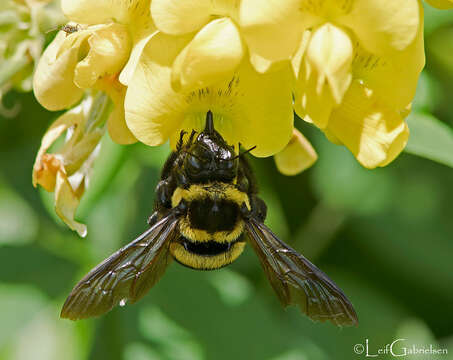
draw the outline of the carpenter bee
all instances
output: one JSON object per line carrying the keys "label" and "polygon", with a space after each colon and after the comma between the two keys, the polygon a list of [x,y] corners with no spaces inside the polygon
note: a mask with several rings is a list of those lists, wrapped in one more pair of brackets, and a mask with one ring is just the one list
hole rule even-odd
{"label": "carpenter bee", "polygon": [[235,151],[214,128],[213,115],[208,111],[205,128],[197,137],[195,131],[184,141],[185,132],[181,132],[176,151],[170,155],[163,168],[161,179],[156,188],[155,210],[148,220],[150,228],[136,239],[106,259],[85,276],[74,288],[67,299],[61,312],[61,317],[76,320],[100,315],[110,310],[117,304],[124,305],[126,301],[136,302],[144,296],[163,274],[172,258],[183,265],[196,270],[213,270],[228,265],[238,258],[248,241],[258,256],[265,274],[283,305],[297,304],[307,316],[316,321],[329,321],[338,326],[357,325],[357,316],[352,305],[340,289],[327,276],[308,260],[280,240],[264,223],[267,211],[265,203],[258,197],[256,182],[250,167],[243,155]]}

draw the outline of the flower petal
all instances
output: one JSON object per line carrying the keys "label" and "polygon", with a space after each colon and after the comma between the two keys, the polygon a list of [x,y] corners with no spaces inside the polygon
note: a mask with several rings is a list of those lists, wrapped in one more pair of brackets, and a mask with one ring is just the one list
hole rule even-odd
{"label": "flower petal", "polygon": [[453,1],[451,0],[426,0],[430,5],[439,9],[449,9],[453,8]]}
{"label": "flower petal", "polygon": [[352,43],[348,35],[341,29],[331,24],[327,23],[314,31],[307,49],[306,58],[316,69],[318,73],[317,86],[317,92],[320,93],[323,86],[328,85],[337,104],[341,103],[342,99],[352,80],[351,67],[353,56],[353,48]]}
{"label": "flower petal", "polygon": [[321,128],[326,128],[330,113],[333,107],[340,104],[352,80],[351,67],[353,56],[353,46],[348,34],[339,28],[329,23],[326,23],[314,31],[307,47],[299,75],[295,98],[295,108],[299,116],[310,122],[314,123]]}
{"label": "flower petal", "polygon": [[413,42],[417,34],[421,20],[419,4],[418,0],[355,0],[350,13],[337,19],[342,25],[352,28],[359,40],[361,45],[370,52],[381,56],[391,54],[397,51],[403,50]]}
{"label": "flower petal", "polygon": [[305,22],[299,10],[300,4],[300,0],[243,0],[240,5],[239,24],[241,28],[241,32],[245,38],[251,54],[255,53],[261,57],[274,61],[289,59],[296,51],[305,28],[311,25],[309,21]]}
{"label": "flower petal", "polygon": [[[75,220],[75,213],[79,205],[81,193],[79,197],[76,193],[75,193],[66,177],[63,172],[58,172],[56,180],[55,195],[55,210],[58,216],[67,224],[70,229],[77,231],[80,237],[85,237],[87,233],[87,229],[86,225],[80,223]],[[83,193],[83,190],[80,191]]]}
{"label": "flower petal", "polygon": [[294,129],[292,137],[290,141],[282,151],[274,155],[274,159],[279,172],[285,175],[290,176],[296,175],[312,166],[316,161],[318,157],[315,151],[309,141],[296,129]]}
{"label": "flower petal", "polygon": [[138,14],[143,15],[145,11],[149,12],[149,4],[150,0],[61,0],[61,8],[66,17],[73,21],[84,24],[99,24],[112,22],[112,21],[125,24],[130,22]]}
{"label": "flower petal", "polygon": [[174,91],[171,86],[171,73],[172,65],[176,57],[190,41],[191,36],[172,36],[158,32],[150,39],[143,52],[127,91],[125,101],[126,122],[128,127],[138,140],[148,145],[154,146],[164,144],[182,121],[186,107],[185,96]]}
{"label": "flower petal", "polygon": [[124,145],[135,143],[137,140],[127,126],[125,120],[124,101],[127,89],[127,87],[122,85],[115,77],[109,78],[104,78],[96,84],[96,88],[108,94],[114,105],[114,107],[108,119],[107,126],[110,136],[114,142]]}
{"label": "flower petal", "polygon": [[288,63],[281,70],[277,70],[264,74],[257,73],[248,61],[244,61],[232,79],[220,82],[210,87],[192,93],[185,98],[188,104],[182,125],[172,134],[171,143],[174,148],[177,141],[180,130],[190,131],[194,129],[199,132],[204,128],[206,113],[209,109],[213,112],[215,126],[229,144],[241,143],[245,148],[257,147],[251,153],[258,157],[265,157],[273,155],[283,149],[289,141],[292,134],[294,117],[291,105],[292,101],[291,89],[292,79],[292,72]]}
{"label": "flower petal", "polygon": [[[353,77],[362,80],[366,86],[371,88],[378,93],[380,98],[393,108],[400,109],[408,105],[414,98],[417,85],[420,74],[425,64],[425,59],[423,33],[423,17],[422,18],[418,33],[414,41],[405,50],[386,57],[379,57],[371,54],[359,46],[356,49],[356,55],[353,64]],[[421,14],[423,15],[423,10],[421,7]]]}
{"label": "flower petal", "polygon": [[[70,107],[80,100],[83,94],[83,90],[77,87],[74,83],[74,70],[78,60],[79,49],[76,45],[63,50],[62,48],[67,40],[65,31],[60,31],[54,40],[45,50],[37,66],[33,80],[33,87],[35,96],[42,106],[49,110],[61,110]],[[68,38],[73,36],[69,34]]]}
{"label": "flower petal", "polygon": [[87,88],[92,87],[97,80],[103,76],[116,74],[120,72],[126,63],[129,57],[131,49],[131,41],[126,27],[120,24],[112,23],[93,31],[92,35],[88,39],[89,50],[87,55],[83,60],[79,62],[75,68],[74,83],[81,88]]}
{"label": "flower petal", "polygon": [[124,85],[128,86],[137,66],[142,54],[145,47],[149,41],[156,33],[156,31],[153,31],[138,41],[133,47],[128,61],[121,72],[119,76],[119,81]]}
{"label": "flower petal", "polygon": [[193,32],[200,29],[211,20],[211,14],[213,16],[211,0],[184,1],[178,0],[153,0],[151,4],[151,13],[154,21],[158,29],[163,32],[168,34],[177,35]]}
{"label": "flower petal", "polygon": [[37,187],[38,184],[45,188],[49,192],[54,191],[57,171],[59,170],[62,165],[61,159],[51,154],[46,154],[47,151],[60,136],[69,128],[82,122],[84,118],[83,112],[73,111],[68,111],[57,119],[46,132],[42,139],[40,148],[37,155],[33,168],[33,186]]}
{"label": "flower petal", "polygon": [[208,86],[227,77],[232,75],[241,62],[244,52],[240,35],[236,26],[229,18],[221,18],[211,22],[205,26],[198,32],[194,38],[178,56],[174,62],[172,74],[172,86],[178,91],[185,91]]}
{"label": "flower petal", "polygon": [[170,83],[171,65],[176,57],[189,41],[190,37],[174,37],[158,33],[147,45],[127,92],[125,105],[127,125],[138,139],[148,145],[159,145],[171,138],[174,145],[181,129],[198,130],[203,129],[207,111],[211,110],[214,114],[215,126],[228,142],[234,144],[240,142],[246,147],[258,146],[252,153],[257,156],[270,156],[281,150],[289,141],[293,127],[291,84],[291,71],[288,66],[284,71],[278,71],[263,75],[257,74],[248,61],[244,61],[238,70],[236,75],[229,79],[196,91],[178,93],[173,90]]}
{"label": "flower petal", "polygon": [[381,102],[371,90],[367,88],[358,81],[354,81],[345,96],[342,105],[332,112],[328,127],[328,130],[348,148],[362,165],[368,168],[374,168],[378,166],[384,166],[393,161],[404,148],[407,142],[409,134],[408,126],[398,111],[392,109]]}

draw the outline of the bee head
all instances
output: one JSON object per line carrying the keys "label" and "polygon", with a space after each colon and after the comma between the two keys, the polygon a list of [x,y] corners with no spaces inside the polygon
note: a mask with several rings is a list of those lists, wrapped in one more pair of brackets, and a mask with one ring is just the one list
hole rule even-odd
{"label": "bee head", "polygon": [[234,147],[227,144],[223,138],[214,128],[213,116],[211,111],[207,112],[205,129],[198,136],[194,142],[190,145],[186,151],[186,156],[184,162],[184,166],[187,175],[193,182],[206,182],[215,180],[219,181],[230,182],[236,177],[238,169],[238,158],[235,153]]}

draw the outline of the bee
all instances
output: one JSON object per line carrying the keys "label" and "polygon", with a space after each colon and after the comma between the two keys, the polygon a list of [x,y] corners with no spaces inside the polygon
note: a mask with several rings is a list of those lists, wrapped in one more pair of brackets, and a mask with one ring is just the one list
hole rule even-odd
{"label": "bee", "polygon": [[258,197],[256,182],[250,166],[243,155],[252,149],[236,154],[233,146],[228,145],[222,137],[214,128],[213,116],[210,110],[206,116],[206,124],[204,130],[196,136],[195,130],[184,143],[186,133],[182,131],[175,151],[171,153],[163,168],[161,178],[156,189],[155,210],[148,220],[150,228],[136,239],[116,252],[93,269],[75,286],[65,302],[60,317],[76,320],[101,315],[117,305],[123,305],[128,301],[134,303],[140,299],[157,283],[172,259],[187,267],[198,270],[212,270],[221,268],[235,261],[243,251],[247,242],[252,246],[269,281],[283,306],[296,305],[312,320],[323,322],[327,320],[338,326],[358,325],[357,316],[353,306],[336,284],[308,260],[283,242],[264,224],[267,211],[264,201]]}

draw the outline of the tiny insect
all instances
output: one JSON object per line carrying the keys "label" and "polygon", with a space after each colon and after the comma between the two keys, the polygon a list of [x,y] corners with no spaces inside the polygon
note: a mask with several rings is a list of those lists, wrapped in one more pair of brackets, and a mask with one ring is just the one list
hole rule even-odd
{"label": "tiny insect", "polygon": [[220,134],[214,129],[213,114],[208,111],[205,128],[197,137],[194,130],[184,143],[185,132],[181,132],[176,151],[172,152],[165,164],[156,191],[155,210],[148,220],[150,228],[136,239],[116,252],[88,273],[73,289],[62,308],[61,317],[75,320],[101,315],[117,305],[124,306],[128,300],[133,303],[141,299],[160,278],[172,259],[187,267],[198,270],[211,270],[220,268],[234,262],[243,251],[247,241],[251,245],[258,257],[267,277],[283,306],[296,305],[313,321],[329,321],[338,326],[358,325],[357,316],[353,306],[336,284],[308,260],[283,242],[264,224],[267,208],[263,200],[258,197],[256,182],[251,168],[243,155],[252,149],[236,154],[234,147],[227,144]]}
{"label": "tiny insect", "polygon": [[67,24],[61,27],[56,27],[47,31],[46,34],[52,32],[56,30],[63,31],[66,33],[66,36],[76,32],[82,30],[82,28],[80,24],[74,24],[76,25],[71,24]]}
{"label": "tiny insect", "polygon": [[69,24],[65,24],[61,29],[62,31],[66,32],[67,35],[74,33],[81,30],[81,25],[79,24],[73,25]]}

